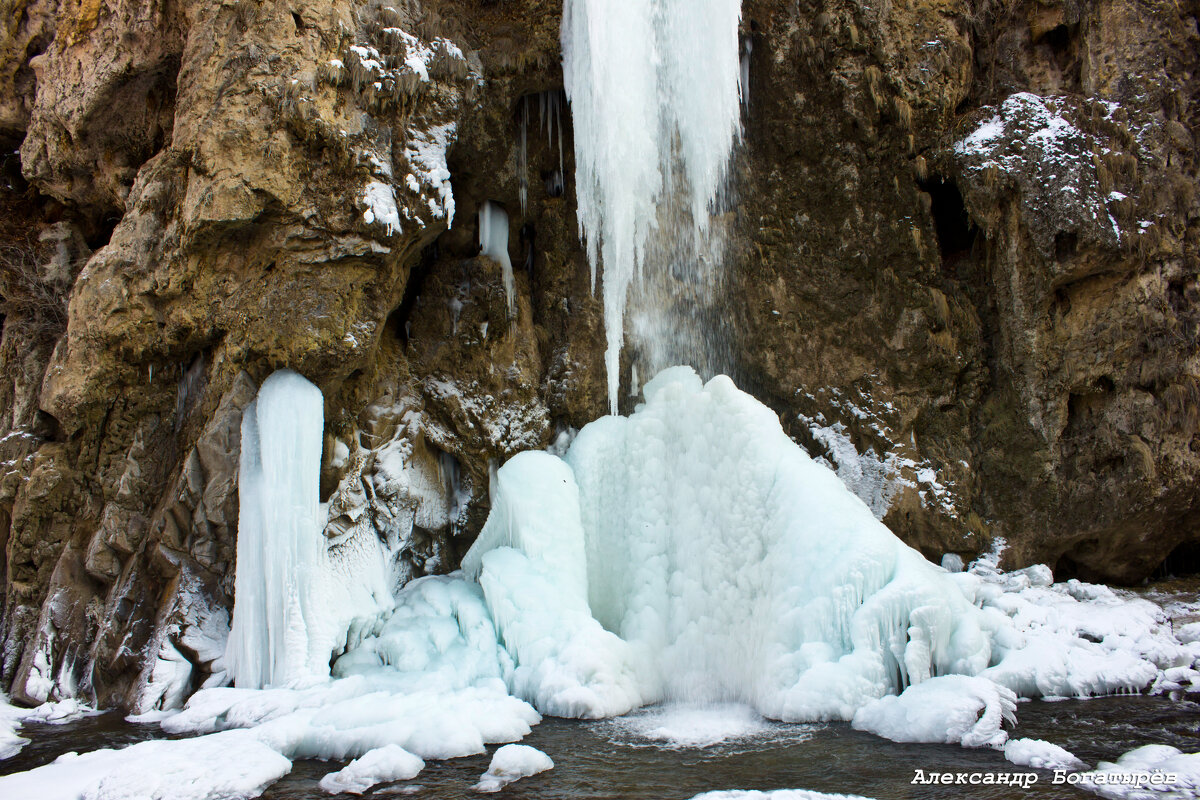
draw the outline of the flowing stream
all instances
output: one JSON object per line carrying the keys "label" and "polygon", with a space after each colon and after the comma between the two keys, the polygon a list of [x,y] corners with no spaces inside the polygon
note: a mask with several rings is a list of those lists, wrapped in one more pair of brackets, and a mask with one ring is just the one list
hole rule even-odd
{"label": "flowing stream", "polygon": [[[502,796],[550,800],[684,800],[704,791],[733,788],[770,790],[785,787],[860,794],[880,800],[938,800],[964,797],[960,787],[911,785],[915,769],[961,772],[1015,772],[1028,770],[1008,763],[997,751],[941,745],[890,743],[842,724],[798,725],[767,723],[749,726],[744,737],[705,747],[682,747],[654,738],[656,708],[614,721],[582,722],[547,718],[525,741],[553,757],[555,769],[513,784]],[[1022,704],[1016,736],[1054,740],[1093,765],[1145,744],[1166,744],[1188,752],[1200,748],[1197,721],[1200,705],[1189,700],[1137,696]],[[25,731],[34,740],[18,756],[0,764],[0,775],[40,766],[67,751],[121,746],[163,735],[157,726],[128,724],[114,713],[62,725],[31,724]],[[487,768],[488,757],[482,755],[432,763],[414,780],[377,787],[370,796],[444,798],[471,796],[469,788]],[[298,760],[290,774],[264,792],[263,800],[315,800],[329,797],[316,784],[334,766],[326,761]],[[1027,791],[1001,786],[972,788],[971,797],[986,800],[1017,798],[1095,798],[1079,788],[1052,784],[1053,773],[1039,769],[1039,781]],[[728,714],[712,713],[714,722],[729,721]],[[697,730],[695,717],[682,733]]]}

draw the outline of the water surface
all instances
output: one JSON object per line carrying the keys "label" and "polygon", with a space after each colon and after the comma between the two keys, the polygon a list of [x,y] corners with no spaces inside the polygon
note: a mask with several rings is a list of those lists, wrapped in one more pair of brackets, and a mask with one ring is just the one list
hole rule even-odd
{"label": "water surface", "polygon": [[[850,728],[847,724],[788,725],[761,720],[735,706],[708,711],[692,708],[651,709],[617,720],[582,722],[548,718],[523,741],[548,753],[555,762],[554,770],[514,783],[495,796],[531,800],[683,800],[708,790],[797,788],[864,795],[878,800],[974,798],[993,800],[1030,797],[1063,799],[1097,797],[1074,787],[1050,784],[1051,772],[1037,771],[1041,779],[1027,791],[1007,786],[913,786],[914,770],[961,772],[1026,772],[1030,769],[1011,765],[998,751],[925,744],[898,744]],[[1011,737],[1042,738],[1064,747],[1092,765],[1146,744],[1167,744],[1188,752],[1200,751],[1200,704],[1186,698],[1129,696],[1020,704],[1019,723]],[[23,731],[34,740],[16,757],[0,764],[0,774],[29,769],[67,752],[125,745],[163,735],[156,725],[132,725],[113,713],[61,725],[30,724]],[[489,755],[430,763],[415,780],[377,788],[367,796],[434,798],[479,797],[469,790],[488,766]],[[300,760],[289,775],[271,787],[261,796],[270,800],[314,800],[328,797],[316,783],[337,764]]]}

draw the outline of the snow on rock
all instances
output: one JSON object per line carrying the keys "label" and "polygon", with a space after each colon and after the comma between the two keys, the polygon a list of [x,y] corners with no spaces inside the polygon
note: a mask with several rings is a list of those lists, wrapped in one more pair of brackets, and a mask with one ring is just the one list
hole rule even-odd
{"label": "snow on rock", "polygon": [[691,800],[872,800],[868,797],[857,795],[831,794],[813,791],[794,789],[784,789],[786,790],[760,791],[734,790],[730,791],[713,791],[694,796]]}
{"label": "snow on rock", "polygon": [[1191,800],[1200,795],[1200,753],[1186,754],[1168,745],[1146,745],[1125,753],[1115,762],[1101,762],[1093,772],[1078,773],[1078,785],[1104,797],[1119,800]]}
{"label": "snow on rock", "polygon": [[425,765],[423,759],[394,744],[370,750],[337,772],[327,774],[319,782],[320,789],[332,794],[345,793],[361,794],[378,784],[410,779],[418,775]]}
{"label": "snow on rock", "polygon": [[1043,740],[1024,738],[1008,741],[1003,748],[1005,759],[1017,765],[1045,769],[1082,770],[1088,768],[1085,763],[1063,748]]}
{"label": "snow on rock", "polygon": [[103,749],[84,754],[67,753],[51,763],[29,771],[0,777],[0,796],[11,798],[38,798],[42,800],[239,800],[256,797],[269,785],[290,771],[292,763],[249,731],[231,731],[176,741],[164,740],[142,742],[119,750]]}
{"label": "snow on rock", "polygon": [[[1071,121],[1088,113],[1077,107],[1078,101],[1064,97],[1043,97],[1027,92],[1019,92],[1009,96],[973,131],[954,145],[954,155],[962,163],[966,176],[994,169],[1020,187],[1031,218],[1044,218],[1050,228],[1077,229],[1099,243],[1114,246],[1120,243],[1121,231],[1114,217],[1118,204],[1127,198],[1123,193],[1102,190],[1094,155],[1111,152],[1097,136],[1083,130]],[[1054,230],[1039,228],[1031,233],[1044,250],[1052,245]]]}
{"label": "snow on rock", "polygon": [[854,716],[851,726],[899,742],[922,742],[960,744],[966,747],[1003,746],[1009,736],[1003,729],[1004,722],[1015,724],[1016,697],[1013,692],[987,679],[960,675],[945,675],[911,686],[898,696],[887,696],[868,703],[860,708]]}
{"label": "snow on rock", "polygon": [[526,745],[510,744],[497,749],[493,756],[488,769],[473,788],[477,792],[492,793],[517,780],[554,768],[553,762],[544,752]]}
{"label": "snow on rock", "polygon": [[822,387],[811,393],[802,393],[808,400],[822,404],[835,414],[854,421],[870,438],[880,443],[878,454],[875,446],[868,444],[860,451],[847,424],[839,421],[829,421],[822,412],[814,416],[798,415],[817,445],[825,449],[817,460],[835,471],[846,487],[869,506],[877,519],[883,519],[896,498],[907,489],[915,489],[923,505],[955,518],[959,516],[954,482],[942,477],[932,464],[915,453],[915,448],[895,433],[888,421],[897,414],[893,403],[875,400],[869,388],[858,387],[852,396],[835,387]]}
{"label": "snow on rock", "polygon": [[1152,685],[1162,670],[1181,666],[1190,667],[1200,654],[1200,645],[1180,643],[1171,633],[1170,621],[1158,605],[1130,594],[1073,580],[1046,586],[1048,570],[1043,567],[987,577],[965,573],[954,576],[966,594],[986,609],[1003,613],[1012,623],[1012,629],[1002,633],[999,644],[1004,658],[981,674],[1026,697],[1083,697],[1142,691]]}
{"label": "snow on rock", "polygon": [[396,203],[396,197],[392,186],[378,181],[371,181],[365,188],[360,201],[363,208],[363,219],[368,225],[380,224],[384,229],[388,237],[401,232],[400,213]]}
{"label": "snow on rock", "polygon": [[537,397],[518,405],[513,399],[493,395],[476,380],[461,382],[448,378],[435,377],[427,379],[422,386],[424,392],[437,398],[437,402],[445,404],[466,419],[468,424],[496,451],[509,453],[540,447],[544,431],[550,426],[550,414],[545,404]]}
{"label": "snow on rock", "polygon": [[447,149],[456,139],[457,123],[451,122],[426,128],[415,126],[408,128],[405,154],[411,170],[424,194],[429,195],[426,201],[431,216],[436,219],[445,219],[448,227],[452,227],[455,211],[455,205],[446,158]]}

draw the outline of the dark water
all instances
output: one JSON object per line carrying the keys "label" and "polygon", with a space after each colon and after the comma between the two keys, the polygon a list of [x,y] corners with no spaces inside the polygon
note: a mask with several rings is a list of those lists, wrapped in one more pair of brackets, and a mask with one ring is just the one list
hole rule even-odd
{"label": "dark water", "polygon": [[[701,748],[672,749],[635,736],[610,723],[587,723],[547,718],[524,742],[545,751],[556,762],[554,770],[511,784],[496,797],[535,800],[684,800],[707,790],[796,788],[863,795],[881,800],[908,798],[1094,798],[1092,794],[1064,785],[1051,785],[1051,772],[1038,771],[1040,780],[1027,790],[1006,786],[912,786],[914,770],[961,772],[1029,772],[1006,761],[1000,752],[939,745],[898,744],[850,729],[846,724],[799,726],[776,725],[750,739]],[[1188,752],[1200,750],[1200,705],[1190,699],[1133,696],[1074,701],[1024,703],[1018,710],[1019,723],[1011,737],[1041,738],[1058,744],[1093,765],[1145,744],[1168,744]],[[63,752],[125,745],[162,734],[155,725],[135,726],[112,714],[59,726],[31,724],[23,733],[34,740],[16,757],[0,764],[0,775],[48,763]],[[414,781],[377,788],[369,797],[480,798],[469,790],[488,766],[489,755],[430,763]],[[268,789],[262,797],[277,800],[311,800],[330,797],[318,789],[317,781],[337,765],[316,761],[297,761],[291,774]]]}

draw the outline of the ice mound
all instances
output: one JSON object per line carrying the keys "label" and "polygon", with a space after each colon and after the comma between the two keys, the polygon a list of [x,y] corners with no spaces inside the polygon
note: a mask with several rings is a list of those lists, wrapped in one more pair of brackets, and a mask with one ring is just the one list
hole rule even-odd
{"label": "ice mound", "polygon": [[1009,741],[1003,747],[1005,759],[1015,764],[1041,769],[1086,770],[1088,765],[1063,748],[1043,740],[1023,738]]}
{"label": "ice mound", "polygon": [[589,608],[586,546],[581,522],[579,496],[572,470],[564,461],[547,453],[527,452],[516,455],[498,471],[492,511],[482,532],[462,563],[465,575],[478,581],[498,634],[515,667],[507,679],[511,691],[550,715],[580,718],[599,718],[619,715],[645,703],[634,652],[626,642],[600,625]]}
{"label": "ice mound", "polygon": [[1094,771],[1078,774],[1078,784],[1108,798],[1135,800],[1190,800],[1200,795],[1200,753],[1186,754],[1168,745],[1146,745],[1127,752],[1115,762],[1101,762]]}
{"label": "ice mound", "polygon": [[511,783],[522,778],[531,776],[554,768],[553,761],[543,752],[527,745],[509,744],[498,749],[494,754],[488,769],[473,788],[476,792],[487,793],[494,793]]}
{"label": "ice mound", "polygon": [[489,523],[464,561],[465,573],[478,579],[502,641],[518,667],[509,680],[510,689],[548,714],[589,717],[610,716],[646,702],[748,702],[765,716],[788,721],[850,719],[862,703],[944,673],[978,673],[991,663],[991,617],[978,611],[942,570],[899,541],[832,473],[814,462],[783,432],[774,414],[721,375],[704,385],[689,367],[667,369],[643,388],[646,401],[628,418],[607,416],[583,428],[563,459],[543,452],[520,454],[500,470]]}
{"label": "ice mound", "polygon": [[424,760],[396,745],[392,744],[369,751],[339,771],[325,775],[319,783],[321,789],[331,794],[345,793],[361,794],[378,784],[413,778],[424,768]]}
{"label": "ice mound", "polygon": [[1016,696],[1012,691],[985,678],[947,674],[907,688],[900,696],[887,696],[870,702],[860,708],[854,716],[852,726],[898,742],[936,742],[961,745],[966,747],[1003,746],[1009,735],[1002,729],[1005,722],[1015,724]]}

